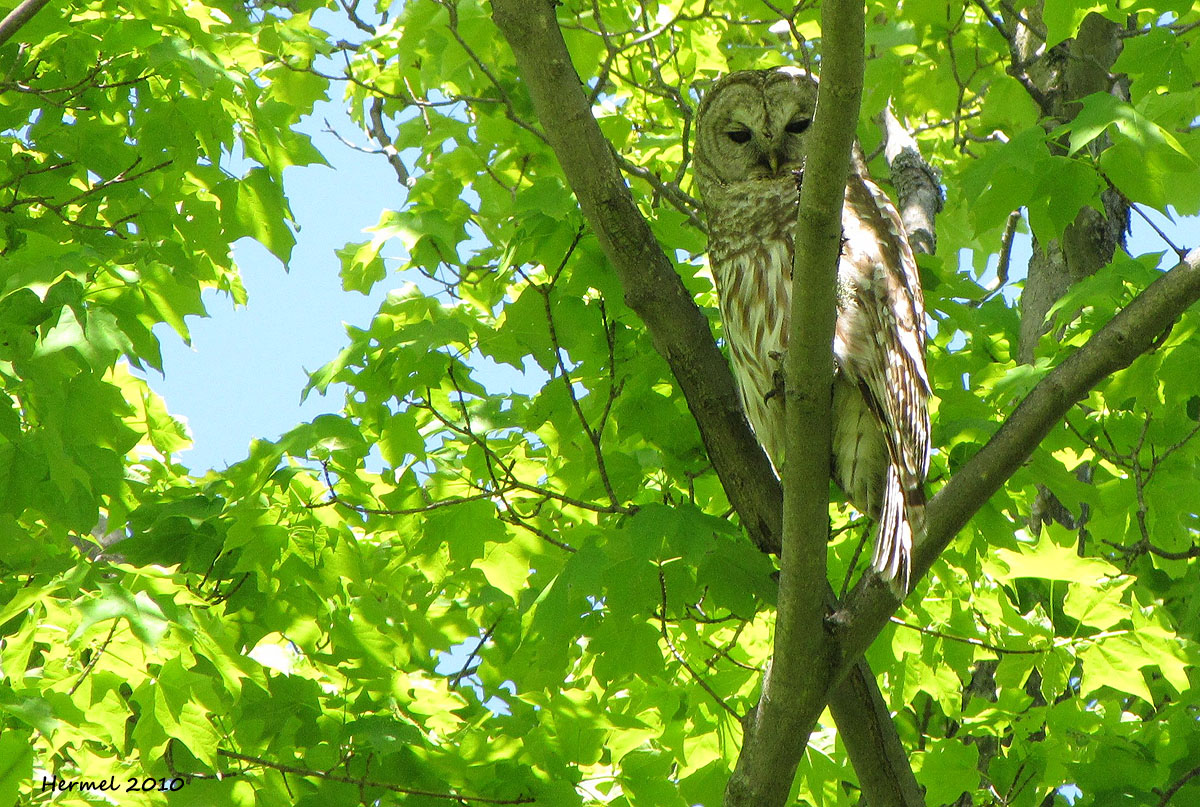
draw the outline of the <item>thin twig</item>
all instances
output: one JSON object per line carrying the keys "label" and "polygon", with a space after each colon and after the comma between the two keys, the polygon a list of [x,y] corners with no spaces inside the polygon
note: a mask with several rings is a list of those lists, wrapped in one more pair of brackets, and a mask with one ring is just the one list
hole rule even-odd
{"label": "thin twig", "polygon": [[1179,790],[1192,779],[1200,774],[1200,764],[1190,770],[1179,779],[1173,783],[1164,791],[1154,787],[1153,791],[1161,796],[1157,807],[1165,807]]}
{"label": "thin twig", "polygon": [[451,791],[446,793],[402,787],[391,783],[337,775],[332,773],[303,768],[222,749],[216,749],[219,755],[228,758],[299,776],[314,777],[364,787],[374,787],[401,794],[454,801],[463,804],[473,803],[502,805],[534,803],[535,799],[529,796],[504,799],[467,795]]}
{"label": "thin twig", "polygon": [[661,598],[660,632],[671,654],[692,677],[697,683],[721,708],[734,717],[740,724],[742,717],[718,695],[708,682],[689,664],[676,647],[670,636],[665,615],[668,607],[666,582],[662,569],[661,562],[658,563],[658,578],[660,586]]}
{"label": "thin twig", "polygon": [[354,0],[348,3],[346,0],[339,0],[341,6],[346,13],[349,20],[360,30],[372,35],[376,35],[376,30],[375,26],[368,23],[363,20],[358,16],[357,11],[359,0]]}
{"label": "thin twig", "polygon": [[[496,462],[505,473],[505,483],[503,493],[507,493],[509,487],[536,494],[559,502],[563,504],[598,513],[633,515],[637,509],[631,506],[613,505],[605,505],[584,501],[561,493],[524,482],[516,477],[512,467],[505,464],[486,444],[483,440],[468,428],[460,427],[429,403],[412,403],[417,407],[428,411],[445,426],[454,432],[469,439],[482,449],[487,457]],[[502,495],[499,490],[493,495]]]}
{"label": "thin twig", "polygon": [[383,118],[383,107],[384,99],[380,96],[374,96],[371,100],[368,111],[369,123],[368,130],[372,137],[381,145],[383,153],[394,170],[400,183],[406,187],[412,187],[414,181],[401,159],[398,151],[395,147],[393,141],[387,133]]}
{"label": "thin twig", "polygon": [[706,224],[699,214],[700,206],[697,200],[685,192],[674,182],[665,182],[650,170],[631,161],[619,153],[614,152],[617,163],[623,171],[646,182],[675,208],[686,216],[691,225],[702,232],[707,232]]}
{"label": "thin twig", "polygon": [[[473,661],[478,657],[478,653],[491,638],[498,626],[503,616],[496,619],[485,631],[464,662],[461,668],[450,680],[450,685],[454,687],[459,686],[461,680],[468,672],[471,667]],[[477,665],[474,669],[478,669]]]}
{"label": "thin twig", "polygon": [[1041,39],[1045,40],[1047,33],[1045,27],[1041,25],[1036,25],[1025,16],[1008,0],[1000,0],[1000,5],[1004,12],[1010,15]]}
{"label": "thin twig", "polygon": [[1021,219],[1021,210],[1016,210],[1009,214],[1001,239],[996,282],[992,289],[979,299],[970,303],[971,308],[981,306],[1002,292],[1008,282],[1012,249],[1017,227]]}
{"label": "thin twig", "polygon": [[987,20],[998,33],[1012,46],[1013,44],[1013,34],[1006,27],[1002,19],[992,11],[984,0],[975,0],[975,4],[982,12]]}
{"label": "thin twig", "polygon": [[1145,212],[1140,205],[1131,202],[1128,198],[1121,194],[1122,198],[1126,203],[1130,207],[1151,227],[1176,255],[1179,260],[1183,260],[1188,251],[1180,247],[1171,240],[1165,233]]}
{"label": "thin twig", "polygon": [[566,393],[578,420],[591,445],[600,478],[611,505],[618,506],[618,500],[607,471],[607,466],[603,453],[599,431],[592,428],[577,397],[564,357],[564,350],[560,342],[554,319],[551,297],[556,283],[583,236],[584,229],[580,227],[566,253],[553,273],[549,283],[533,283],[518,266],[516,270],[542,298],[545,317],[559,375],[563,382]]}
{"label": "thin twig", "polygon": [[548,142],[545,133],[532,124],[521,119],[516,113],[515,107],[507,92],[489,66],[471,47],[458,31],[458,18],[456,4],[450,0],[434,0],[447,10],[449,17],[449,24],[447,28],[456,41],[474,63],[479,71],[484,75],[500,95],[502,103],[510,120],[545,142]]}
{"label": "thin twig", "polygon": [[113,638],[119,621],[114,619],[110,630],[98,649],[94,653],[85,667],[69,690],[67,695],[73,695],[95,666]]}
{"label": "thin twig", "polygon": [[949,641],[954,641],[979,647],[1000,655],[1024,654],[1037,655],[1045,652],[1050,648],[1021,648],[1017,649],[1001,647],[975,638],[950,635],[933,629],[909,623],[893,615],[889,620],[896,624],[923,634]]}

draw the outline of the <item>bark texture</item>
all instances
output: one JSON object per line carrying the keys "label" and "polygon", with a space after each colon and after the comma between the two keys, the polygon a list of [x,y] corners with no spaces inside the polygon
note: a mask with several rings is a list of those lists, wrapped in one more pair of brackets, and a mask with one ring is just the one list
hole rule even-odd
{"label": "bark texture", "polygon": [[[1128,205],[1113,188],[1103,192],[1101,210],[1085,206],[1059,239],[1049,239],[1045,244],[1035,237],[1033,253],[1020,302],[1021,322],[1018,355],[1020,362],[1032,365],[1040,337],[1055,325],[1047,320],[1047,313],[1073,284],[1093,274],[1110,262],[1117,248],[1121,247],[1129,219]],[[1110,92],[1128,101],[1122,82],[1109,73],[1121,50],[1120,26],[1093,12],[1084,19],[1077,36],[1042,53],[1045,43],[1036,32],[1013,16],[1010,23],[1016,32],[1018,65],[1034,61],[1027,78],[1036,89],[1034,96],[1041,106],[1047,130],[1073,119],[1081,108],[1079,100],[1096,92]],[[1027,11],[1035,27],[1040,21],[1040,3]],[[1103,136],[1087,147],[1097,153],[1108,144]],[[1066,143],[1059,143],[1057,150],[1065,154]]]}

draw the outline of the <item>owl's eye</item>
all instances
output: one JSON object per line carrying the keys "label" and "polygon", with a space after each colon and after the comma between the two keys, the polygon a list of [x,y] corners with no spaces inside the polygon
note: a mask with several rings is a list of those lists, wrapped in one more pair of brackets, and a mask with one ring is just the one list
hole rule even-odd
{"label": "owl's eye", "polygon": [[785,130],[787,133],[794,134],[800,134],[807,130],[811,123],[810,119],[801,118],[793,120],[786,125]]}
{"label": "owl's eye", "polygon": [[751,138],[751,133],[746,130],[734,130],[727,133],[728,137],[735,143],[740,144],[748,143]]}

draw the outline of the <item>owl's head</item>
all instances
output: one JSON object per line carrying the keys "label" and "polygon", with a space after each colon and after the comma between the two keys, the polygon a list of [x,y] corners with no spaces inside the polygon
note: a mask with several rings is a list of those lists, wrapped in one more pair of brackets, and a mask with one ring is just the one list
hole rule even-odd
{"label": "owl's head", "polygon": [[709,196],[717,187],[750,180],[769,180],[787,177],[791,171],[802,168],[806,147],[806,134],[812,121],[817,99],[817,82],[808,72],[792,66],[781,66],[772,69],[734,72],[718,80],[704,97],[699,107],[695,151],[695,167],[697,186],[701,196]]}

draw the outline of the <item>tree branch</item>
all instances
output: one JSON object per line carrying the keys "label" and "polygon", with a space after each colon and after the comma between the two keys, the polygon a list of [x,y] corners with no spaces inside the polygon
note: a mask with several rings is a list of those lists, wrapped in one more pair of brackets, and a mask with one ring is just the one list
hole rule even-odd
{"label": "tree branch", "polygon": [[375,95],[371,99],[368,111],[369,123],[367,127],[368,131],[380,145],[389,163],[393,168],[400,183],[407,188],[412,188],[414,180],[405,167],[393,142],[386,130],[383,118],[383,96]]}
{"label": "tree branch", "polygon": [[48,0],[25,0],[8,13],[0,23],[0,46],[6,42],[22,27],[27,23],[47,4]]}
{"label": "tree branch", "polygon": [[865,659],[859,659],[851,668],[845,680],[840,682],[831,693],[829,707],[838,729],[839,737],[846,747],[866,801],[871,807],[925,807],[924,792],[918,784],[881,692]]}
{"label": "tree branch", "polygon": [[785,803],[810,734],[828,698],[837,651],[832,635],[824,629],[827,547],[829,531],[828,497],[831,444],[832,343],[836,316],[836,277],[842,235],[841,216],[862,89],[864,62],[864,6],[861,0],[824,0],[821,9],[823,59],[817,106],[806,156],[795,237],[789,345],[784,366],[788,442],[785,447],[783,533],[773,655],[758,704],[748,719],[737,764],[725,792],[724,807],[772,807]]}
{"label": "tree branch", "polygon": [[898,197],[897,201],[900,214],[914,252],[933,255],[936,250],[935,216],[942,210],[943,198],[937,173],[922,157],[915,140],[896,117],[889,105],[884,111],[883,118],[885,137],[885,157],[891,169],[891,178]]}

